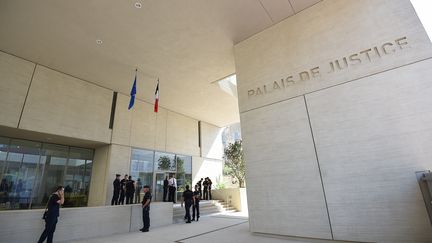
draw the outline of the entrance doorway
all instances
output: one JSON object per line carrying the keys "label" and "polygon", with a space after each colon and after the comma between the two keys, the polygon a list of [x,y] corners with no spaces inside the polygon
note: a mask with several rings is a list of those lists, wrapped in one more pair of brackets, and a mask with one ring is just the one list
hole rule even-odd
{"label": "entrance doorway", "polygon": [[[172,173],[175,177],[175,173],[169,172],[156,172],[155,179],[155,201],[159,201],[159,202],[163,201],[163,196],[164,198],[163,192],[164,194],[163,187],[163,186],[165,178],[169,179],[169,177]],[[167,190],[167,194],[165,199],[168,200],[168,188]]]}

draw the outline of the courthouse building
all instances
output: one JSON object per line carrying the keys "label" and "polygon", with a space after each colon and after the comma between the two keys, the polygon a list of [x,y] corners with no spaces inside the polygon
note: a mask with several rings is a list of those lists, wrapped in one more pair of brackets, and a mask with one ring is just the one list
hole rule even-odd
{"label": "courthouse building", "polygon": [[[0,219],[14,215],[25,222],[25,212],[43,208],[54,185],[65,185],[67,207],[81,207],[75,212],[89,212],[88,207],[97,206],[107,214],[118,207],[103,207],[110,205],[115,174],[128,174],[150,186],[156,201],[162,201],[162,186],[165,176],[176,175],[179,194],[186,184],[193,184],[203,177],[210,177],[215,184],[223,181],[223,135],[231,125],[240,123],[245,155],[250,232],[272,235],[353,242],[432,242],[431,175],[432,161],[432,43],[409,0],[258,0],[186,1],[30,1],[2,0],[0,6]],[[136,81],[136,98],[132,108],[128,110],[134,78]],[[155,113],[155,89],[159,79],[159,108]],[[8,235],[9,239],[19,239],[19,233]]]}

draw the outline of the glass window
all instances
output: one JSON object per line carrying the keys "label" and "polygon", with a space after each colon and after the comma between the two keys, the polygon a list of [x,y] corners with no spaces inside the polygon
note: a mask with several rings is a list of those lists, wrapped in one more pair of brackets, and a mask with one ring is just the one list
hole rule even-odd
{"label": "glass window", "polygon": [[86,161],[92,159],[92,150],[79,148],[70,148],[69,152],[69,156],[67,162],[67,166],[64,180],[65,192],[65,206],[85,206],[87,202],[86,188],[84,179],[86,171]]}
{"label": "glass window", "polygon": [[156,167],[158,171],[170,171],[175,172],[176,170],[176,166],[175,155],[173,154],[161,152],[155,152],[155,169]]}
{"label": "glass window", "polygon": [[89,196],[89,190],[91,178],[92,170],[92,160],[86,160],[86,166],[84,178],[84,185],[85,195]]}
{"label": "glass window", "polygon": [[32,203],[32,207],[37,208],[44,207],[51,193],[55,190],[56,186],[64,184],[64,176],[69,150],[70,149],[66,146],[51,144],[43,144],[41,152],[41,159],[39,168],[39,172],[41,176],[42,180],[39,180],[38,189],[35,199]]}
{"label": "glass window", "polygon": [[[6,138],[0,137],[0,179],[3,178],[3,173],[6,159],[9,145],[10,139]],[[1,199],[0,200],[0,205],[1,203]],[[1,191],[0,193],[1,194]],[[1,195],[0,196],[1,198]]]}
{"label": "glass window", "polygon": [[153,181],[153,162],[154,152],[152,151],[136,149],[132,149],[131,164],[131,171],[130,175],[134,178],[133,179],[137,181],[139,177],[142,184],[143,185],[147,185],[151,186]]}
{"label": "glass window", "polygon": [[177,197],[179,201],[182,195],[182,191],[183,193],[186,185],[189,185],[190,189],[193,190],[192,181],[192,157],[190,156],[176,155],[175,160],[176,160],[177,168],[176,178],[177,180],[178,190]]}
{"label": "glass window", "polygon": [[[170,175],[174,175],[177,180],[177,198],[180,198],[186,184],[192,186],[192,156],[177,155],[170,153],[138,149],[132,149],[131,160],[131,170],[130,175],[135,178],[140,178],[144,185],[149,185],[152,189],[155,196],[153,200],[162,201],[163,195],[163,181],[166,176]],[[154,183],[153,181],[153,177],[156,177]]]}
{"label": "glass window", "polygon": [[93,150],[89,149],[75,148],[52,144],[44,144],[32,141],[0,137],[0,176],[1,180],[0,189],[0,209],[15,209],[44,208],[49,196],[53,191],[57,185],[64,185],[70,197],[66,199],[67,204],[64,206],[85,206],[87,203],[87,197],[89,188],[92,166],[93,154]]}
{"label": "glass window", "polygon": [[9,203],[9,209],[28,208],[30,204],[35,182],[37,178],[37,168],[40,156],[40,151],[41,143],[34,142],[23,140],[12,139],[10,144],[5,166],[3,177],[8,184],[8,196],[7,200]]}

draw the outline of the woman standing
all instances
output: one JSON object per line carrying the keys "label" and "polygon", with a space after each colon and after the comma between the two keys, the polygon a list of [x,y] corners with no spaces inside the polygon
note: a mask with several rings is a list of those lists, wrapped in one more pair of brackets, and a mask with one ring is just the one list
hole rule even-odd
{"label": "woman standing", "polygon": [[45,229],[39,239],[38,243],[40,243],[44,242],[47,237],[47,243],[52,243],[55,230],[59,214],[60,205],[63,205],[64,201],[64,187],[62,186],[58,186],[56,190],[50,197],[47,204],[46,210],[44,215],[45,223]]}

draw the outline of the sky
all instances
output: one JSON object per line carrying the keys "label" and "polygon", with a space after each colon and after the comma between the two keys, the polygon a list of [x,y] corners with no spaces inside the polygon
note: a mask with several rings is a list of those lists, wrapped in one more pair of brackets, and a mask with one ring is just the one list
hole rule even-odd
{"label": "sky", "polygon": [[424,27],[425,28],[430,40],[432,41],[432,1],[430,0],[411,0],[411,2],[416,10],[417,14],[421,21]]}

